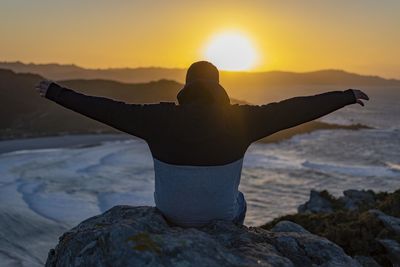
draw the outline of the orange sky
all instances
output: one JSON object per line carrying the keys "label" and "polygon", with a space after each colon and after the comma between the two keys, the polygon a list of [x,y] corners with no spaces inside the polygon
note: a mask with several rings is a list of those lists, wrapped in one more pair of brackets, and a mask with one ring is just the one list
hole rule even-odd
{"label": "orange sky", "polygon": [[73,0],[65,1],[41,0],[35,1],[21,0],[2,0],[0,4],[0,61],[16,61],[43,63],[55,62],[62,63],[73,63],[81,66],[94,68],[152,66],[173,67],[186,67],[196,60],[204,59],[203,50],[208,39],[217,33],[235,29],[246,34],[254,44],[259,54],[259,61],[255,71],[280,70],[305,71],[332,68],[365,74],[374,74],[386,77],[400,78],[400,1],[393,0],[337,1],[140,1]]}

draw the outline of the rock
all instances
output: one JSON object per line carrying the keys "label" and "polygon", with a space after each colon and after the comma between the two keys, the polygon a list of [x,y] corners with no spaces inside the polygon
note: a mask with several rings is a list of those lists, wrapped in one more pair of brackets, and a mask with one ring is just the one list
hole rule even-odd
{"label": "rock", "polygon": [[333,209],[330,200],[329,200],[324,197],[323,198],[322,192],[314,191],[316,190],[311,190],[310,195],[310,199],[306,203],[299,206],[298,208],[298,212],[301,213],[329,213],[333,212]]}
{"label": "rock", "polygon": [[375,215],[385,226],[388,229],[398,235],[400,235],[400,218],[390,216],[379,210],[373,209],[374,210],[369,210],[368,212]]}
{"label": "rock", "polygon": [[348,198],[353,200],[355,203],[359,204],[363,204],[363,203],[367,204],[372,205],[375,203],[375,195],[373,191],[369,190],[368,191],[364,190],[359,190],[349,189],[351,190],[346,190],[343,192],[344,196],[348,197]]}
{"label": "rock", "polygon": [[[264,229],[280,232],[302,231],[296,226],[292,229],[286,222],[282,225],[279,224],[283,221],[288,221],[292,222],[296,225],[301,225],[306,231],[319,236],[324,237],[342,247],[347,255],[357,257],[357,261],[364,266],[375,266],[375,263],[381,266],[393,266],[394,263],[393,258],[397,252],[395,244],[400,243],[400,189],[390,192],[374,192],[370,190],[348,190],[344,192],[344,196],[340,198],[335,198],[326,191],[317,192],[313,191],[310,195],[310,200],[299,208],[299,213],[285,215],[275,219],[260,227]],[[384,243],[378,240],[389,240]],[[393,252],[388,253],[389,250]]]}
{"label": "rock", "polygon": [[382,240],[378,240],[385,248],[388,253],[388,256],[391,261],[393,265],[393,266],[398,267],[400,266],[400,245],[397,241],[389,239],[380,239]]}
{"label": "rock", "polygon": [[358,261],[363,267],[381,267],[381,265],[376,262],[372,257],[363,256],[359,255],[355,256],[354,259]]}
{"label": "rock", "polygon": [[306,203],[299,206],[298,208],[298,212],[307,214],[316,213],[330,213],[341,209],[351,211],[356,211],[361,208],[365,210],[370,208],[376,206],[376,199],[377,195],[372,191],[350,189],[343,192],[344,197],[336,198],[334,197],[324,190],[319,192],[311,189],[310,195],[310,199]]}
{"label": "rock", "polygon": [[324,238],[309,233],[294,223],[284,222],[273,232],[256,227],[239,226],[227,221],[215,221],[202,228],[183,228],[170,225],[156,208],[150,207],[116,206],[100,215],[87,219],[74,228],[62,235],[56,248],[50,251],[45,267],[66,266],[190,266],[356,266],[361,266],[357,261],[346,255],[340,247]]}
{"label": "rock", "polygon": [[270,230],[273,232],[294,232],[299,233],[310,234],[310,232],[306,230],[301,226],[297,224],[290,221],[280,221]]}
{"label": "rock", "polygon": [[361,266],[357,261],[346,255],[340,247],[324,238],[310,234],[289,233],[280,232],[282,233],[277,233],[277,237],[271,241],[275,247],[296,266]]}
{"label": "rock", "polygon": [[362,205],[365,206],[373,206],[375,203],[375,195],[372,191],[358,190],[351,189],[343,192],[344,196],[338,199],[342,202],[343,202],[344,208],[348,210],[353,211],[358,210]]}

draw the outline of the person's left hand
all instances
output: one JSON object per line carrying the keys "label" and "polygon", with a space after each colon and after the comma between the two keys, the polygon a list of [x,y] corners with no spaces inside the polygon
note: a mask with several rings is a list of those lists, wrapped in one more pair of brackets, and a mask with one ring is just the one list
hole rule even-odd
{"label": "person's left hand", "polygon": [[359,105],[363,106],[365,105],[363,101],[361,100],[366,100],[368,101],[369,99],[368,95],[361,91],[362,90],[355,89],[351,89],[356,99],[356,103],[361,104]]}
{"label": "person's left hand", "polygon": [[46,94],[49,87],[52,82],[53,81],[48,80],[44,80],[39,83],[39,84],[35,86],[35,88],[40,95],[40,96],[45,97]]}

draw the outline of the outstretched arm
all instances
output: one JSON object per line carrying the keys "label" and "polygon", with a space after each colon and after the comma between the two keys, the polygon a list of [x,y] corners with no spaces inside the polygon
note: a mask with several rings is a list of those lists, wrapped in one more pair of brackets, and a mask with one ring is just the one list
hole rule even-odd
{"label": "outstretched arm", "polygon": [[70,89],[64,88],[53,82],[45,80],[35,87],[41,96],[51,100],[67,108],[117,129],[145,139],[146,135],[147,122],[146,117],[151,114],[149,107],[152,105],[129,104],[119,101],[117,101],[103,97],[90,96],[76,92]]}
{"label": "outstretched arm", "polygon": [[369,100],[368,96],[360,90],[349,89],[345,91],[334,91],[312,96],[295,97],[275,103],[259,106],[250,106],[247,111],[246,119],[248,123],[248,130],[250,141],[255,141],[279,131],[316,119],[339,109],[347,105],[357,103],[363,106],[362,99]]}

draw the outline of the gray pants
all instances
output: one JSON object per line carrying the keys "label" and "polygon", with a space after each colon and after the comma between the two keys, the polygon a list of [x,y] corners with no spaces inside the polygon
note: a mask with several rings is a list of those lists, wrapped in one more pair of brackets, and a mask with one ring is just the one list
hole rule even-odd
{"label": "gray pants", "polygon": [[240,211],[238,215],[233,220],[234,223],[237,224],[243,225],[247,209],[247,204],[244,197],[243,193],[239,191],[238,197],[239,209]]}

